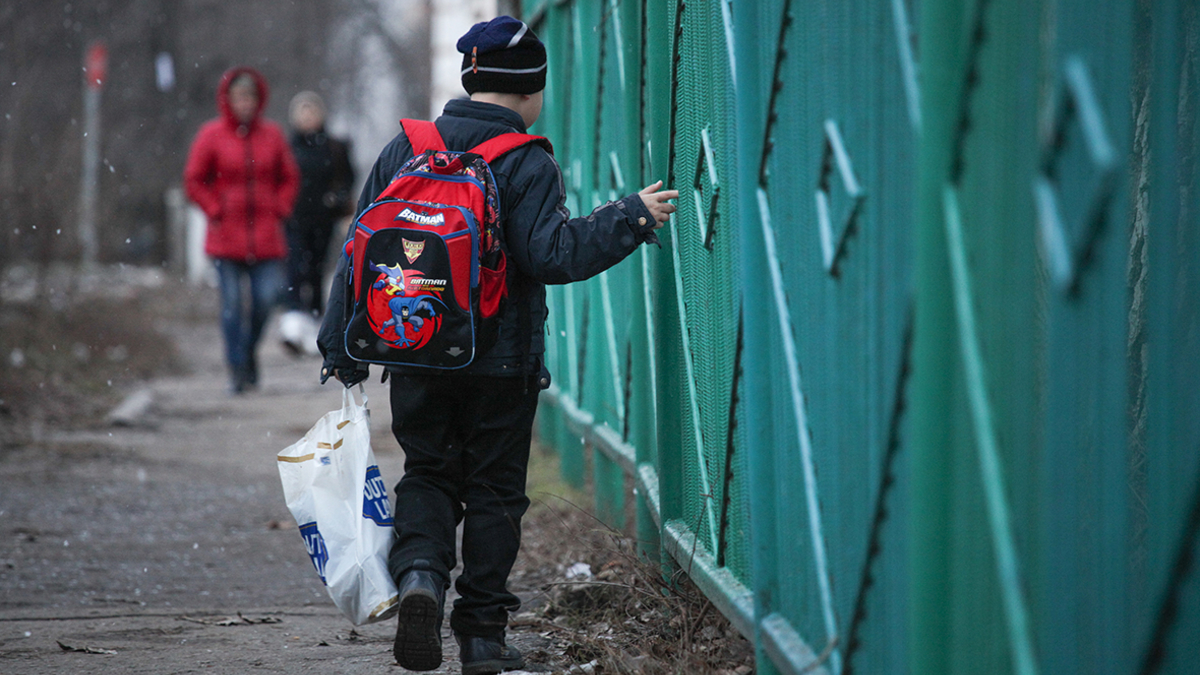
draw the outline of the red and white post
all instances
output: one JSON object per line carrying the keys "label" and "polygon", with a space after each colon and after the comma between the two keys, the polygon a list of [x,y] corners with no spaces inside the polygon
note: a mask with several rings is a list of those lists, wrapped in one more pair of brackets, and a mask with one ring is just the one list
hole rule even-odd
{"label": "red and white post", "polygon": [[98,245],[96,229],[96,209],[98,178],[100,159],[100,109],[101,91],[106,77],[108,54],[104,41],[96,41],[89,46],[84,63],[84,125],[79,222],[79,233],[82,250],[82,261],[84,265],[93,265],[97,262]]}

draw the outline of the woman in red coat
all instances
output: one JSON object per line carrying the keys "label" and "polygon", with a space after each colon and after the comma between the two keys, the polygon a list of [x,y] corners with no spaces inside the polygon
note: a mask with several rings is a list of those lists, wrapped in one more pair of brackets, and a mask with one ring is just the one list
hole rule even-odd
{"label": "woman in red coat", "polygon": [[[288,252],[283,222],[291,212],[299,187],[300,174],[281,128],[260,116],[268,97],[268,85],[260,73],[248,67],[235,67],[223,74],[216,98],[221,115],[203,125],[197,133],[186,164],[184,178],[187,195],[207,214],[208,224],[205,252],[214,259],[220,282],[223,331],[233,393],[240,393],[257,384],[256,347],[283,284],[283,260]],[[243,295],[247,283],[250,291],[250,307],[247,313]]]}

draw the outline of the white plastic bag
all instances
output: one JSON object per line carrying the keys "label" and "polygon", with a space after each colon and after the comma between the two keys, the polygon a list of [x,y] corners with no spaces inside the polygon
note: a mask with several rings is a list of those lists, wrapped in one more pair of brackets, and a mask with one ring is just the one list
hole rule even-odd
{"label": "white plastic bag", "polygon": [[385,483],[381,477],[370,445],[369,418],[366,395],[360,384],[361,404],[356,403],[349,389],[343,389],[343,409],[325,414],[301,440],[285,449],[277,457],[286,502],[297,523],[312,561],[335,604],[355,625],[377,622],[393,616],[397,609],[397,589],[387,567],[387,557],[394,537],[393,520]]}

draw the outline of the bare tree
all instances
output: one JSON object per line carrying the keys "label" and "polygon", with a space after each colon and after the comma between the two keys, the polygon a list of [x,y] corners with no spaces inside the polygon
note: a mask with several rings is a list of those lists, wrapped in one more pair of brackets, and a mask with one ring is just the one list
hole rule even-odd
{"label": "bare tree", "polygon": [[[97,218],[100,261],[159,263],[166,255],[164,192],[178,182],[191,140],[201,123],[216,115],[215,93],[220,74],[231,65],[248,64],[262,71],[273,87],[266,115],[285,123],[288,100],[299,90],[314,89],[331,101],[335,119],[344,119],[343,132],[354,136],[359,154],[374,156],[376,139],[394,132],[395,119],[428,106],[428,65],[428,0],[317,0],[301,3],[249,0],[233,3],[210,0],[86,0],[70,3],[3,3],[0,7],[0,259],[0,269],[13,261],[75,259],[79,253],[76,232],[82,139],[82,58],[91,40],[105,40],[111,60],[101,106],[103,125]],[[354,119],[355,112],[391,86],[400,100],[384,101],[391,127],[376,131]],[[155,69],[161,54],[173,65],[173,82],[161,87]],[[379,63],[364,55],[374,48],[386,56]]]}

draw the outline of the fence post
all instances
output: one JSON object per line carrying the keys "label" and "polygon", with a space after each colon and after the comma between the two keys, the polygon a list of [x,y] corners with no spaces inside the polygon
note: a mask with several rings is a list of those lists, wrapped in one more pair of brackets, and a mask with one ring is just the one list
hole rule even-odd
{"label": "fence post", "polygon": [[956,0],[933,0],[921,10],[920,49],[922,68],[921,113],[923,128],[918,150],[918,206],[914,250],[914,287],[915,309],[911,406],[910,520],[908,530],[910,542],[909,672],[933,675],[950,671],[951,606],[948,592],[950,527],[952,416],[948,413],[954,402],[952,389],[957,367],[953,312],[941,194],[948,177],[961,85],[961,51],[968,7]]}
{"label": "fence post", "polygon": [[[657,439],[656,468],[659,486],[660,527],[668,521],[682,516],[681,422],[679,412],[682,408],[679,385],[672,380],[680,371],[679,318],[676,309],[673,272],[668,248],[671,244],[667,228],[675,226],[673,219],[660,232],[663,250],[657,252],[656,261],[651,276],[655,290],[653,312],[655,317],[657,386]],[[667,177],[668,171],[671,89],[673,82],[672,50],[676,38],[673,33],[674,11],[668,2],[650,2],[646,8],[647,36],[646,75],[648,136],[645,140],[651,175]],[[669,554],[664,549],[659,555],[665,567],[671,564]]]}
{"label": "fence post", "polygon": [[101,93],[106,76],[108,53],[103,40],[90,44],[85,58],[84,121],[80,203],[79,234],[82,251],[82,261],[85,266],[96,264],[98,256],[98,243],[96,229],[96,211],[100,157],[101,113]]}
{"label": "fence post", "polygon": [[[656,333],[652,298],[657,292],[651,282],[651,274],[657,254],[655,248],[643,245],[628,264],[637,266],[631,277],[628,296],[631,310],[636,313],[630,329],[631,372],[627,374],[633,384],[627,414],[629,418],[629,441],[635,448],[635,468],[654,464],[657,453],[655,393],[658,384],[654,370],[658,349],[653,337]],[[648,74],[643,67],[643,58],[649,59],[650,45],[643,43],[649,29],[647,18],[648,2],[636,7],[628,7],[622,16],[623,43],[626,49],[625,126],[626,131],[624,153],[626,179],[625,192],[633,192],[652,179],[646,150],[647,108],[652,100],[646,87]],[[658,560],[661,544],[658,530],[653,518],[648,494],[638,488],[635,497],[636,536],[640,553],[653,560]],[[639,472],[635,471],[634,482],[636,487]]]}
{"label": "fence post", "polygon": [[217,280],[215,268],[204,252],[204,244],[208,225],[206,216],[201,209],[188,201],[186,208],[186,233],[187,249],[186,253],[187,275],[188,282],[192,285],[206,284],[215,288]]}
{"label": "fence post", "polygon": [[[765,311],[745,313],[741,395],[744,411],[744,439],[749,473],[746,490],[749,496],[750,550],[754,607],[754,640],[757,674],[772,675],[779,672],[764,648],[763,622],[778,606],[779,582],[775,481],[774,426],[771,387],[771,362],[766,356],[772,353],[772,313]],[[735,71],[738,90],[736,94],[736,177],[733,191],[740,242],[737,277],[743,279],[760,279],[768,277],[764,242],[757,196],[757,171],[763,150],[763,134],[767,111],[759,53],[760,36],[757,27],[772,24],[763,20],[760,3],[733,3]]]}
{"label": "fence post", "polygon": [[1147,391],[1150,402],[1146,434],[1146,452],[1149,531],[1145,566],[1150,606],[1139,610],[1134,634],[1140,673],[1183,673],[1195,668],[1195,644],[1200,631],[1200,609],[1195,601],[1197,584],[1196,553],[1199,549],[1196,519],[1200,511],[1200,380],[1200,297],[1200,267],[1200,162],[1194,150],[1200,146],[1200,62],[1195,39],[1200,32],[1200,9],[1185,0],[1165,0],[1153,3],[1154,55],[1149,140],[1152,161],[1149,188],[1150,212],[1154,218],[1148,227],[1149,282]]}
{"label": "fence post", "polygon": [[182,187],[174,186],[167,189],[164,195],[167,225],[167,257],[168,269],[175,273],[184,272],[187,268],[187,201]]}

